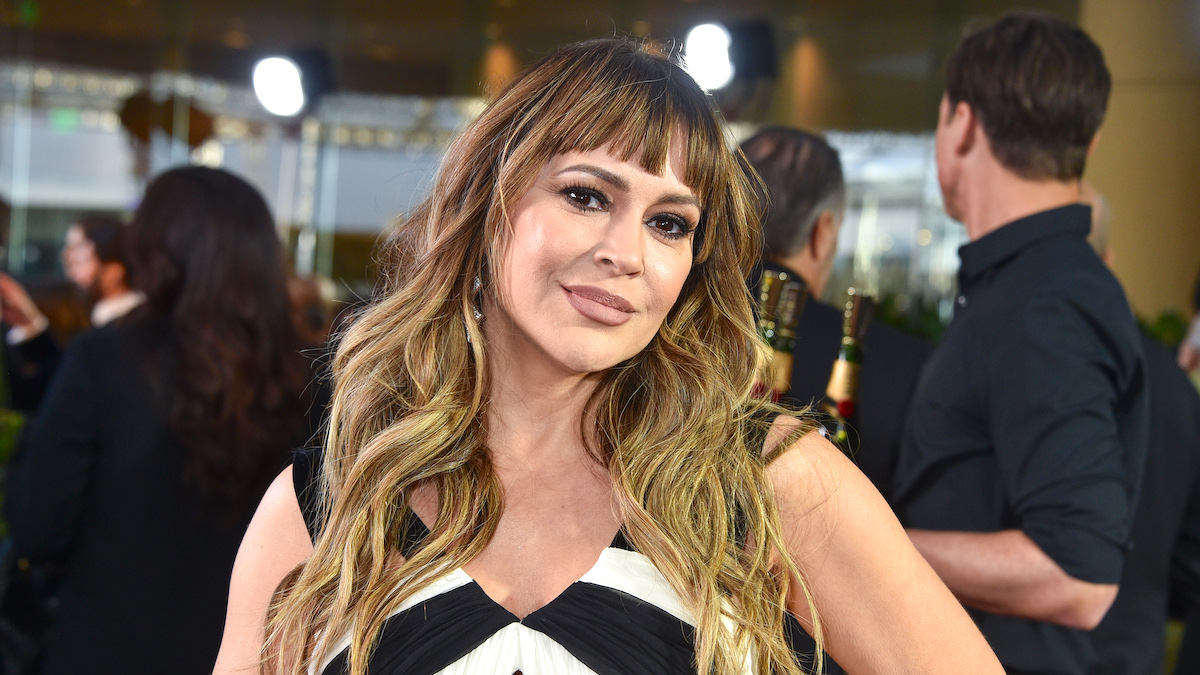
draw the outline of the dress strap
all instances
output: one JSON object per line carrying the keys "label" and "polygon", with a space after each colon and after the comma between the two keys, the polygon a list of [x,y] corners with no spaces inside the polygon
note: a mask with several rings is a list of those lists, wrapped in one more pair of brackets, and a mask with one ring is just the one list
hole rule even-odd
{"label": "dress strap", "polygon": [[320,529],[320,510],[319,475],[321,468],[321,450],[316,447],[308,447],[295,450],[293,456],[293,485],[300,510],[311,539],[315,541]]}
{"label": "dress strap", "polygon": [[[319,479],[321,468],[321,448],[309,447],[296,450],[293,456],[293,482],[299,506],[311,538],[315,541],[320,529],[320,510]],[[401,523],[403,534],[400,544],[400,553],[407,558],[431,535],[429,529],[411,509],[406,507],[406,512]]]}
{"label": "dress strap", "polygon": [[407,560],[431,534],[430,530],[411,508],[406,507],[406,513],[402,522],[403,536],[400,545],[400,552]]}
{"label": "dress strap", "polygon": [[628,540],[623,527],[617,531],[617,532],[609,547],[627,551],[636,552],[636,550]]}

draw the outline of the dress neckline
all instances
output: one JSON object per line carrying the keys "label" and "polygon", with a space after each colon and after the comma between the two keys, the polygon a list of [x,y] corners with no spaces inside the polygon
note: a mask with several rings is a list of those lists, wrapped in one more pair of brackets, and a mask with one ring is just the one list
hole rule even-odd
{"label": "dress neckline", "polygon": [[[550,606],[599,567],[604,558],[605,552],[613,548],[628,551],[635,550],[626,537],[623,526],[618,529],[611,542],[601,550],[593,564],[579,577],[566,586],[547,602],[522,617],[518,616],[499,602],[474,578],[461,566],[450,572],[448,576],[461,576],[465,583],[476,586],[490,603],[509,615],[518,623],[523,623],[535,614]],[[409,507],[404,519],[404,533],[400,552],[406,559],[431,533],[430,529],[418,515]]]}

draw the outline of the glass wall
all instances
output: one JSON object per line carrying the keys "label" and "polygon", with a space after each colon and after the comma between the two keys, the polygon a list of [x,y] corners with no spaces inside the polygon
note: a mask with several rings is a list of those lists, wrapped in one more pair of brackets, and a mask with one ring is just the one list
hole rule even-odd
{"label": "glass wall", "polygon": [[57,255],[66,227],[82,212],[98,212],[125,215],[134,208],[148,178],[172,166],[188,163],[223,167],[245,177],[263,192],[278,220],[281,235],[289,244],[297,272],[340,279],[345,293],[369,292],[370,246],[389,220],[410,210],[428,189],[447,142],[481,107],[480,99],[407,97],[340,93],[326,96],[303,121],[285,121],[265,113],[250,90],[210,80],[170,75],[145,76],[45,65],[0,64],[0,195],[13,206],[6,262],[11,273],[34,279],[59,274]]}

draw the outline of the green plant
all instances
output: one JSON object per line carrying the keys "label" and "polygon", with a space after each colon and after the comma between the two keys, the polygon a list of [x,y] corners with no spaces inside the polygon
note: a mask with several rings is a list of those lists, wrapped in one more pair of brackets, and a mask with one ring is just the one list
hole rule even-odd
{"label": "green plant", "polygon": [[1188,323],[1181,313],[1173,309],[1162,312],[1157,318],[1150,320],[1140,316],[1138,320],[1143,331],[1168,346],[1174,348],[1180,344],[1186,335]]}

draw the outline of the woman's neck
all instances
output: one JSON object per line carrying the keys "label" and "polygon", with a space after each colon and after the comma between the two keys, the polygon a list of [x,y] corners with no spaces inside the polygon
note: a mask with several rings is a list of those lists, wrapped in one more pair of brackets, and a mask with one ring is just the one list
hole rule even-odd
{"label": "woman's neck", "polygon": [[587,451],[581,435],[581,423],[588,401],[602,377],[600,373],[569,373],[537,359],[507,360],[502,353],[494,353],[489,361],[489,398],[487,408],[488,445],[498,468],[510,465],[536,465],[553,464],[565,460],[574,462]]}

